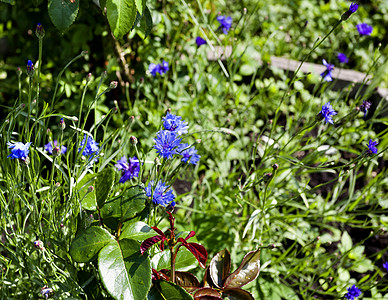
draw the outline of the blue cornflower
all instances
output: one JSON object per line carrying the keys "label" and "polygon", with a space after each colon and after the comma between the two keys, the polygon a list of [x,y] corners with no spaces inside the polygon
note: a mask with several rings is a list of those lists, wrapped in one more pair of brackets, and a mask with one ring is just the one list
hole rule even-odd
{"label": "blue cornflower", "polygon": [[124,155],[119,161],[118,159],[117,164],[114,165],[117,169],[122,171],[122,176],[118,182],[123,183],[135,177],[138,177],[139,175],[140,168],[139,161],[135,155],[133,158],[129,157],[129,161],[126,160],[128,159]]}
{"label": "blue cornflower", "polygon": [[34,65],[32,61],[30,60],[28,60],[27,65],[27,72],[26,72],[28,76],[33,76],[34,70]]}
{"label": "blue cornflower", "polygon": [[345,296],[345,298],[349,300],[353,300],[357,298],[362,294],[360,289],[357,288],[356,285],[354,285],[346,290],[348,290],[348,292]]}
{"label": "blue cornflower", "polygon": [[369,108],[370,110],[371,104],[372,103],[366,100],[363,100],[363,102],[361,106],[360,107],[360,111],[364,112],[364,118],[366,115]]}
{"label": "blue cornflower", "polygon": [[338,52],[337,57],[340,63],[348,63],[349,60],[347,56],[343,53],[339,53]]}
{"label": "blue cornflower", "polygon": [[[98,155],[99,151],[98,143],[95,142],[92,137],[88,136],[85,134],[83,139],[78,150],[79,153],[84,147],[85,146],[85,148],[82,153],[82,155],[87,156],[90,158],[95,155]],[[85,144],[85,142],[86,143],[86,147]]]}
{"label": "blue cornflower", "polygon": [[153,196],[152,197],[152,201],[156,204],[157,204],[161,205],[165,207],[169,205],[173,207],[175,206],[175,202],[174,201],[175,197],[171,188],[170,190],[168,185],[167,187],[166,184],[160,181],[159,180],[155,187],[154,181],[150,181],[150,182],[146,188],[145,187],[146,195],[149,197]]}
{"label": "blue cornflower", "polygon": [[9,149],[11,149],[11,154],[7,156],[14,160],[15,158],[24,160],[28,157],[29,151],[29,147],[31,144],[31,142],[26,142],[28,143],[24,144],[21,142],[17,142],[14,144],[13,144],[9,142],[7,144]]}
{"label": "blue cornflower", "polygon": [[151,63],[149,66],[149,70],[152,76],[155,77],[157,73],[161,73],[160,69],[160,65],[159,64],[155,64]]}
{"label": "blue cornflower", "polygon": [[337,113],[332,107],[330,103],[331,102],[329,102],[324,105],[323,105],[321,110],[319,114],[321,117],[325,119],[326,123],[329,123],[334,124],[332,118],[332,116],[336,115]]}
{"label": "blue cornflower", "polygon": [[378,145],[378,142],[376,141],[372,141],[374,140],[370,139],[369,144],[367,144],[368,149],[366,150],[367,154],[372,155],[372,154],[376,154],[378,152],[378,148],[377,150],[376,145]]}
{"label": "blue cornflower", "polygon": [[223,31],[224,34],[228,34],[229,29],[231,28],[232,23],[232,19],[229,15],[229,17],[222,16],[222,15],[217,17],[217,21],[220,23],[220,27]]}
{"label": "blue cornflower", "polygon": [[[57,147],[58,142],[57,141],[57,140],[52,141],[54,142],[50,142],[44,146],[44,150],[48,152],[48,153],[52,155],[53,153],[53,147]],[[65,154],[67,150],[67,147],[65,146],[61,146],[60,150],[61,154]]]}
{"label": "blue cornflower", "polygon": [[180,144],[181,140],[175,132],[166,130],[162,130],[156,133],[158,134],[154,140],[155,142],[154,148],[159,155],[163,157],[168,159],[173,157],[174,154],[177,154],[177,148]]}
{"label": "blue cornflower", "polygon": [[329,82],[333,80],[332,78],[332,74],[331,73],[334,69],[334,65],[332,64],[327,63],[327,62],[324,58],[322,61],[324,65],[325,67],[326,65],[326,70],[320,74],[323,78],[325,81]]}
{"label": "blue cornflower", "polygon": [[197,151],[193,145],[191,148],[189,144],[181,144],[178,148],[177,152],[178,152],[179,155],[183,156],[182,161],[188,163],[195,165],[198,163],[201,156],[197,154]]}
{"label": "blue cornflower", "polygon": [[183,118],[167,112],[166,116],[162,118],[163,124],[164,129],[175,133],[179,136],[188,132],[188,123],[181,119]]}
{"label": "blue cornflower", "polygon": [[388,273],[388,262],[384,262],[386,263],[383,263],[383,266],[386,270]]}
{"label": "blue cornflower", "polygon": [[167,73],[168,69],[169,71],[169,66],[168,61],[167,63],[164,59],[162,63],[160,66],[160,73],[161,75]]}
{"label": "blue cornflower", "polygon": [[373,30],[373,26],[369,25],[365,23],[360,23],[362,24],[357,24],[356,26],[358,31],[360,35],[371,35],[371,34]]}
{"label": "blue cornflower", "polygon": [[349,12],[351,13],[355,13],[357,10],[359,6],[357,3],[351,3],[350,7],[349,8]]}
{"label": "blue cornflower", "polygon": [[199,46],[207,44],[206,40],[204,40],[204,39],[200,37],[196,37],[196,40],[195,40],[198,47],[201,47]]}
{"label": "blue cornflower", "polygon": [[44,37],[45,33],[44,29],[41,23],[38,23],[36,27],[35,33],[37,37],[41,39],[42,38]]}

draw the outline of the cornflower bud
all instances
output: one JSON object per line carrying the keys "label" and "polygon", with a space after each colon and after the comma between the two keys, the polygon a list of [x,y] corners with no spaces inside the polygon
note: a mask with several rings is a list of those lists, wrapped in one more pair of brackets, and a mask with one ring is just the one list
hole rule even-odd
{"label": "cornflower bud", "polygon": [[33,243],[36,248],[42,250],[44,250],[44,246],[42,241],[38,240],[35,240],[37,241],[33,241],[35,242]]}
{"label": "cornflower bud", "polygon": [[28,166],[30,164],[30,160],[28,156],[24,158],[20,158],[19,160],[21,164],[21,165],[26,166]]}
{"label": "cornflower bud", "polygon": [[66,126],[65,122],[63,118],[61,118],[59,124],[59,125],[62,131],[63,130],[67,127]]}
{"label": "cornflower bud", "polygon": [[131,136],[130,139],[130,143],[133,145],[137,145],[138,141],[136,137],[135,136]]}
{"label": "cornflower bud", "polygon": [[22,75],[22,71],[20,67],[17,67],[16,73],[18,74],[16,75],[20,77]]}
{"label": "cornflower bud", "polygon": [[58,182],[55,184],[58,189],[60,187],[60,183]]}
{"label": "cornflower bud", "polygon": [[276,163],[275,162],[272,166],[273,169],[276,170],[279,168],[279,165]]}
{"label": "cornflower bud", "polygon": [[89,186],[88,189],[89,194],[90,193],[94,191],[94,186]]}
{"label": "cornflower bud", "polygon": [[36,27],[35,33],[38,38],[39,39],[41,39],[45,36],[45,32],[43,26],[42,27],[41,23],[38,23]]}
{"label": "cornflower bud", "polygon": [[53,148],[52,152],[54,157],[56,157],[60,155],[61,154],[61,150],[60,147],[57,146]]}
{"label": "cornflower bud", "polygon": [[116,81],[111,81],[109,87],[110,89],[114,89],[117,88],[118,82]]}
{"label": "cornflower bud", "polygon": [[29,77],[33,77],[34,73],[34,65],[31,60],[28,60],[27,65],[27,74]]}
{"label": "cornflower bud", "polygon": [[21,103],[19,107],[20,110],[21,108],[21,110],[25,108],[26,104],[25,106],[25,103]]}

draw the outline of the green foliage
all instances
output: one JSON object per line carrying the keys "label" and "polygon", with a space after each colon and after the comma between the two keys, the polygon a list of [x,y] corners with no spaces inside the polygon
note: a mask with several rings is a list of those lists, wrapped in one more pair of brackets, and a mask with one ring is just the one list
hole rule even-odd
{"label": "green foliage", "polygon": [[79,0],[74,0],[72,1],[68,0],[48,0],[48,12],[51,19],[54,25],[62,32],[66,30],[75,20],[78,13],[79,7]]}

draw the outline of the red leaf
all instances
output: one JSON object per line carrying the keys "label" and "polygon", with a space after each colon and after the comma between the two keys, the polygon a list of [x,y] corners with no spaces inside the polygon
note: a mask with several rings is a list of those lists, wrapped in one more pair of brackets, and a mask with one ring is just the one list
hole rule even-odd
{"label": "red leaf", "polygon": [[195,256],[199,263],[202,268],[205,268],[208,255],[206,249],[201,245],[197,243],[188,243],[185,241],[179,246],[183,245],[184,246]]}
{"label": "red leaf", "polygon": [[196,300],[215,299],[222,299],[220,293],[214,289],[204,287],[206,288],[201,288],[197,290],[194,294],[194,299]]}
{"label": "red leaf", "polygon": [[195,234],[195,231],[190,231],[190,232],[186,238],[185,239],[186,241],[190,238],[194,236],[195,236],[196,232]]}
{"label": "red leaf", "polygon": [[165,234],[159,229],[155,226],[152,226],[154,227],[150,227],[160,235],[164,237],[165,237]]}
{"label": "red leaf", "polygon": [[[164,240],[166,239],[165,236],[164,236],[159,235],[152,237],[145,240],[141,243],[141,248],[140,246],[141,254],[142,254],[146,251],[153,245],[158,242],[162,240],[161,248],[163,247],[164,248]],[[163,245],[162,247],[162,243]]]}

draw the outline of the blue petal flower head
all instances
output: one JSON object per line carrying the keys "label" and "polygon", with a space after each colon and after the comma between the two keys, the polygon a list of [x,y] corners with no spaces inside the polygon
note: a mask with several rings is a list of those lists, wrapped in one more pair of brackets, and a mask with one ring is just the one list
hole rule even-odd
{"label": "blue petal flower head", "polygon": [[334,69],[334,65],[332,64],[327,63],[327,62],[324,58],[323,61],[323,65],[326,66],[326,70],[322,73],[320,74],[323,78],[325,81],[329,82],[333,80],[332,78],[332,74],[331,73]]}
{"label": "blue petal flower head", "polygon": [[159,64],[155,64],[151,63],[149,66],[149,70],[152,76],[155,77],[157,73],[161,73],[160,69],[160,65]]}
{"label": "blue petal flower head", "polygon": [[30,60],[28,60],[27,65],[27,72],[26,72],[28,76],[32,77],[34,74],[34,65],[32,61]]}
{"label": "blue petal flower head", "polygon": [[25,160],[28,156],[29,152],[29,148],[31,144],[31,142],[26,142],[28,143],[24,144],[21,142],[12,143],[8,142],[7,144],[9,149],[11,149],[11,154],[7,156],[10,157],[12,159],[20,159]]}
{"label": "blue petal flower head", "polygon": [[323,105],[321,110],[319,114],[322,118],[324,118],[326,123],[334,124],[332,118],[332,116],[336,115],[337,113],[332,107],[330,103],[331,102],[329,102],[324,105]]}
{"label": "blue petal flower head", "polygon": [[174,132],[179,136],[188,132],[188,123],[181,119],[183,118],[167,112],[166,116],[162,118],[163,124],[164,129],[170,131]]}
{"label": "blue petal flower head", "polygon": [[357,24],[356,26],[358,31],[360,35],[371,35],[371,34],[373,30],[373,26],[369,25],[365,23],[360,23],[362,24]]}
{"label": "blue petal flower head", "polygon": [[152,197],[152,201],[156,204],[157,204],[161,205],[165,207],[169,205],[174,206],[175,204],[174,199],[175,201],[175,197],[171,188],[170,190],[168,185],[167,187],[166,184],[160,181],[159,180],[155,187],[155,185],[154,181],[150,181],[150,182],[146,188],[145,187],[146,195],[149,197],[153,196]]}
{"label": "blue petal flower head", "polygon": [[338,52],[337,57],[340,63],[348,63],[349,60],[347,56],[343,53],[339,53]]}
{"label": "blue petal flower head", "polygon": [[198,163],[201,156],[197,154],[197,151],[193,145],[192,147],[188,144],[181,144],[178,148],[178,154],[182,156],[183,156],[182,161],[188,163],[195,165]]}
{"label": "blue petal flower head", "polygon": [[98,143],[95,142],[92,137],[88,136],[85,134],[83,139],[78,150],[80,153],[84,147],[85,146],[85,148],[82,153],[82,155],[87,156],[90,158],[94,155],[98,155],[99,151]]}
{"label": "blue petal flower head", "polygon": [[346,290],[348,290],[348,292],[345,296],[345,298],[349,300],[353,300],[357,298],[362,294],[360,289],[357,288],[356,285],[354,285]]}
{"label": "blue petal flower head", "polygon": [[386,263],[383,263],[383,266],[388,273],[388,262],[384,262]]}
{"label": "blue petal flower head", "polygon": [[367,143],[368,150],[367,148],[367,154],[372,155],[372,154],[376,154],[378,151],[379,150],[375,147],[379,144],[378,143],[377,141],[373,141],[371,138],[368,145]]}
{"label": "blue petal flower head", "polygon": [[167,159],[172,158],[174,154],[177,154],[177,148],[180,144],[181,140],[175,132],[166,130],[162,130],[158,132],[157,131],[157,135],[155,139],[154,138],[155,143],[154,147],[153,147],[160,156]]}
{"label": "blue petal flower head", "polygon": [[224,34],[228,34],[229,29],[230,30],[232,23],[232,17],[229,16],[227,17],[221,15],[217,17],[217,21],[221,24],[220,25],[219,29],[220,28],[222,29]]}
{"label": "blue petal flower head", "polygon": [[355,13],[357,10],[359,6],[357,3],[351,3],[350,7],[349,8],[349,12],[351,13]]}
{"label": "blue petal flower head", "polygon": [[[48,153],[52,155],[53,153],[53,149],[55,146],[56,148],[58,144],[57,140],[52,141],[54,142],[50,142],[44,146],[44,150],[48,152]],[[65,154],[67,150],[67,147],[65,146],[61,146],[61,154]]]}
{"label": "blue petal flower head", "polygon": [[203,45],[207,44],[206,40],[205,40],[202,38],[198,36],[197,38],[196,36],[196,40],[195,40],[198,47],[201,47],[199,46]]}
{"label": "blue petal flower head", "polygon": [[371,102],[370,102],[366,100],[365,99],[360,107],[360,111],[364,112],[364,118],[366,115],[368,110],[369,110],[371,106]]}
{"label": "blue petal flower head", "polygon": [[135,155],[132,159],[130,156],[128,160],[124,155],[120,160],[117,161],[117,165],[116,163],[115,166],[118,170],[122,171],[122,176],[119,181],[121,183],[127,182],[126,181],[139,176],[140,166],[139,161]]}
{"label": "blue petal flower head", "polygon": [[169,69],[169,65],[167,61],[163,60],[162,64],[160,66],[160,73],[161,75],[167,73],[167,72]]}

